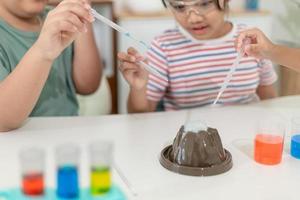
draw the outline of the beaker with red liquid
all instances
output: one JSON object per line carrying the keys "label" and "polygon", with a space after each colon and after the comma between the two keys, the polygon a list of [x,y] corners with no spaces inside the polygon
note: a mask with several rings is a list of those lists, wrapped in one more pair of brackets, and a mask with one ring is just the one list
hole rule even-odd
{"label": "beaker with red liquid", "polygon": [[39,148],[25,148],[21,150],[20,155],[21,172],[21,176],[22,182],[21,180],[23,194],[27,196],[40,196],[44,195],[44,178],[45,156],[45,151]]}
{"label": "beaker with red liquid", "polygon": [[255,136],[254,143],[254,160],[259,163],[261,164],[270,165],[275,165],[281,163],[284,144],[285,132],[285,126],[283,122],[283,121],[268,119],[265,120],[260,122]]}

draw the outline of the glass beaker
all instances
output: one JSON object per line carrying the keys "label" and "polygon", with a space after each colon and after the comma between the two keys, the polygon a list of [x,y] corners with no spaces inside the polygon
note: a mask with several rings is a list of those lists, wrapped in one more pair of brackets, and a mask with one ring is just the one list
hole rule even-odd
{"label": "glass beaker", "polygon": [[20,154],[19,153],[21,167],[22,177],[22,190],[24,195],[33,196],[40,196],[44,194],[44,177],[45,157],[45,153],[43,149],[37,148],[31,147],[33,148],[27,148],[21,149]]}
{"label": "glass beaker", "polygon": [[73,144],[64,144],[57,147],[56,150],[57,175],[57,196],[60,198],[75,198],[79,197],[79,160],[80,150],[78,146]]}
{"label": "glass beaker", "polygon": [[256,162],[267,165],[275,165],[280,163],[282,159],[283,148],[285,135],[285,126],[283,122],[284,121],[274,120],[270,119],[270,120],[267,119],[262,121],[258,124],[258,128],[257,132],[255,136],[254,147],[254,158]]}
{"label": "glass beaker", "polygon": [[300,117],[296,117],[292,119],[291,128],[291,151],[290,149],[291,155],[295,158],[300,159]]}
{"label": "glass beaker", "polygon": [[91,194],[94,196],[101,195],[106,193],[110,190],[111,186],[111,170],[113,159],[113,143],[109,141],[95,141],[89,145],[90,162],[91,172],[90,178],[91,190]]}

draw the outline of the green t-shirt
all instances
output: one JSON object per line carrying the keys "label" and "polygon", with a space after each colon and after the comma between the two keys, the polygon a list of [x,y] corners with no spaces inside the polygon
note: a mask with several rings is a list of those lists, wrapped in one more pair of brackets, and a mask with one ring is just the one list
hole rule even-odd
{"label": "green t-shirt", "polygon": [[[76,97],[76,93],[72,77],[73,49],[72,45],[63,51],[63,52],[54,62],[48,78],[37,103],[30,116],[72,116],[78,114],[78,103]],[[16,67],[24,55],[35,42],[38,39],[39,33],[33,32],[27,32],[21,31],[11,26],[0,18],[0,82],[4,80]]]}

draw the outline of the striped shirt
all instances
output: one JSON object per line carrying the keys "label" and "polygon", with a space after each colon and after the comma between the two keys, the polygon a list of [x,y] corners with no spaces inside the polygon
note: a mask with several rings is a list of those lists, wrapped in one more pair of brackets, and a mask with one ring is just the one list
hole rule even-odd
{"label": "striped shirt", "polygon": [[[209,40],[196,40],[188,33],[183,28],[179,27],[166,31],[161,35],[155,38],[152,43],[147,55],[150,65],[158,70],[162,76],[157,76],[150,74],[147,89],[147,96],[148,100],[156,102],[163,100],[164,106],[167,111],[185,109],[206,106],[213,103],[229,71],[238,55],[235,46],[235,39],[239,33],[246,28],[246,26],[233,24],[231,32],[221,38]],[[260,100],[256,93],[258,86],[264,86],[271,85],[278,79],[272,64],[269,60],[259,60],[252,57],[244,57],[239,64],[228,86],[219,100],[218,104],[222,105],[243,104],[254,102]]]}

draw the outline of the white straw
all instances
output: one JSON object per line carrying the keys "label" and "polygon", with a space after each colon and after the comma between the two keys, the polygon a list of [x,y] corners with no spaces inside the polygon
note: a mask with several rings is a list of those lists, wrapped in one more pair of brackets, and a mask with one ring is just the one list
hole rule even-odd
{"label": "white straw", "polygon": [[135,189],[129,181],[122,171],[116,164],[116,163],[113,164],[114,168],[119,175],[123,182],[127,187],[130,191],[133,196],[136,197],[138,196],[138,194]]}
{"label": "white straw", "polygon": [[222,86],[217,96],[217,97],[214,102],[213,105],[216,105],[219,100],[221,96],[224,92],[227,87],[228,87],[229,83],[231,80],[233,76],[233,74],[236,70],[237,67],[240,62],[241,57],[242,59],[241,53],[239,53],[232,66],[230,69],[230,70],[222,85]]}
{"label": "white straw", "polygon": [[[133,37],[131,33],[117,24],[103,16],[93,9],[91,9],[91,12],[94,17],[99,20],[111,27],[117,31],[123,34],[131,39],[144,48],[148,49],[147,50],[151,48],[146,44],[146,43],[141,40],[140,40],[135,37]],[[158,70],[154,68],[143,62],[138,62],[140,65],[150,73],[157,76],[162,76]]]}
{"label": "white straw", "polygon": [[142,66],[150,73],[157,76],[162,76],[156,69],[152,67],[141,61],[139,62],[138,63]]}
{"label": "white straw", "polygon": [[233,64],[227,76],[224,81],[220,90],[217,96],[217,97],[213,103],[213,105],[216,105],[218,102],[221,96],[224,92],[225,90],[228,86],[233,76],[233,75],[237,68],[244,53],[244,49],[247,44],[251,44],[250,43],[249,39],[246,38],[244,42],[243,40],[243,45],[241,51],[238,52],[238,55]]}
{"label": "white straw", "polygon": [[97,10],[91,9],[91,12],[94,17],[106,24],[113,28],[119,32],[124,34],[128,34],[130,32],[128,32],[123,28],[112,21],[103,16],[96,11]]}

